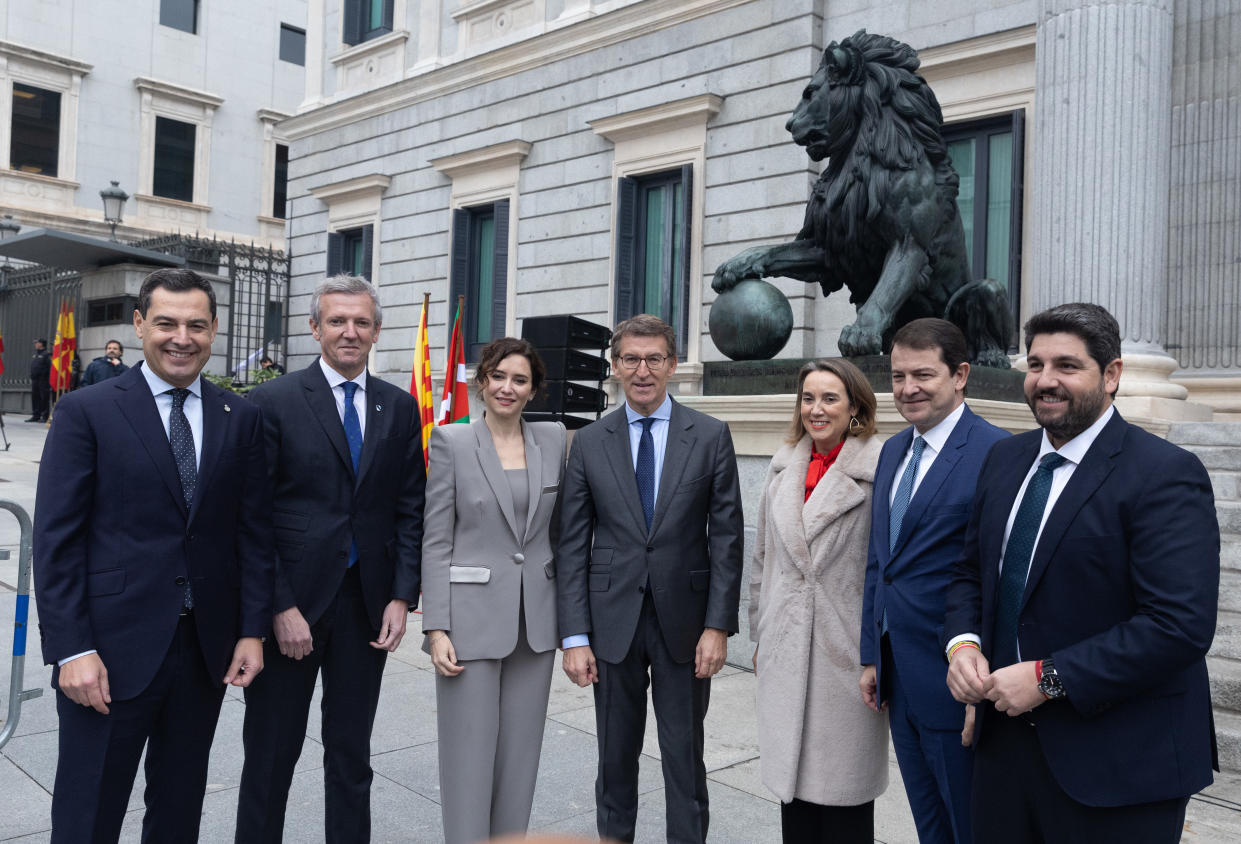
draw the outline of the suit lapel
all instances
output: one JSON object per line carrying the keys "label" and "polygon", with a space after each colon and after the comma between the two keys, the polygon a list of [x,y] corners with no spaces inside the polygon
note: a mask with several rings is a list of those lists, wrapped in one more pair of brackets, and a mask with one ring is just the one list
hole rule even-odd
{"label": "suit lapel", "polygon": [[647,531],[639,494],[636,483],[636,476],[633,463],[625,405],[622,403],[621,408],[604,418],[603,423],[608,434],[605,444],[606,457],[616,479],[616,489],[630,511],[640,532],[645,535]]}
{"label": "suit lapel", "polygon": [[808,436],[802,438],[793,448],[787,465],[779,474],[773,494],[775,515],[781,526],[777,533],[795,566],[805,574],[810,575],[812,567],[803,514],[805,481],[810,459],[811,441]]}
{"label": "suit lapel", "polygon": [[1127,423],[1116,412],[1111,420],[1107,423],[1074,471],[1068,483],[1048,515],[1033,555],[1023,595],[1022,608],[1040,579],[1068,528],[1089,499],[1112,471],[1114,458],[1120,451]]}
{"label": "suit lapel", "polygon": [[652,535],[658,530],[672,497],[682,478],[689,454],[692,450],[695,439],[692,429],[693,423],[687,414],[673,400],[665,447],[664,457],[650,534]]}
{"label": "suit lapel", "polygon": [[940,490],[952,472],[960,458],[960,449],[964,447],[974,426],[974,416],[966,406],[962,415],[917,488],[903,519],[900,535],[892,552],[893,557],[898,555],[911,536],[914,528],[921,520],[929,504],[937,498]]}
{"label": "suit lapel", "polygon": [[528,490],[528,496],[527,515],[524,535],[518,537],[519,541],[524,542],[526,536],[530,535],[537,509],[541,499],[542,485],[542,451],[535,440],[532,427],[523,421],[522,427],[525,444],[526,467]]}
{"label": "suit lapel", "polygon": [[322,371],[319,361],[315,360],[301,375],[307,402],[314,417],[323,429],[325,435],[350,474],[354,474],[352,460],[345,437],[343,427],[333,392]]}
{"label": "suit lapel", "polygon": [[517,524],[512,494],[492,438],[485,422],[480,418],[470,424],[476,439],[476,454],[484,477],[491,488],[509,528],[515,539],[522,542],[523,534]]}
{"label": "suit lapel", "polygon": [[367,388],[364,393],[366,416],[366,425],[356,482],[359,487],[373,462],[379,441],[386,435],[391,413],[381,399],[378,379],[369,372],[366,380]]}
{"label": "suit lapel", "polygon": [[198,510],[208,485],[211,481],[218,458],[223,446],[228,419],[228,415],[224,410],[224,398],[220,391],[204,379],[200,379],[200,386],[203,420],[201,453],[199,459],[199,471],[193,504],[189,516],[192,521]]}
{"label": "suit lapel", "polygon": [[881,456],[881,460],[876,472],[874,491],[873,534],[877,537],[882,537],[885,541],[875,543],[880,567],[886,566],[892,556],[889,545],[890,502],[892,488],[896,482],[895,474],[900,465],[900,460],[908,449],[913,436],[911,427],[896,434],[888,441],[892,444],[886,450],[886,457]]}
{"label": "suit lapel", "polygon": [[159,412],[139,365],[112,381],[120,393],[115,400],[151,459],[182,514],[188,516],[180,481],[167,433],[164,429]]}
{"label": "suit lapel", "polygon": [[[802,508],[802,519],[805,541],[812,570],[817,556],[820,565],[828,564],[831,554],[814,555],[810,548],[826,528],[848,511],[863,504],[867,494],[857,482],[858,478],[870,480],[874,477],[857,462],[868,441],[852,437],[846,439],[842,449],[833,465],[819,482]],[[805,471],[801,477],[804,486]],[[807,452],[807,470],[809,461]]]}

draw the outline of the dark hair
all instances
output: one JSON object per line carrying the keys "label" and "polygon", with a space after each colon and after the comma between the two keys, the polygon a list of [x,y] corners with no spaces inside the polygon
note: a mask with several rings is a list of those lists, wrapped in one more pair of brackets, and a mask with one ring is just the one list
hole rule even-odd
{"label": "dark hair", "polygon": [[117,344],[120,348],[123,353],[124,349],[124,345],[119,340],[115,339],[110,339],[105,342],[105,352],[107,347],[107,346],[113,343]]}
{"label": "dark hair", "polygon": [[535,347],[525,339],[509,337],[503,337],[491,341],[484,346],[480,353],[474,382],[481,388],[485,385],[489,376],[506,357],[516,354],[526,357],[530,365],[532,394],[537,393],[545,379],[545,367]]}
{"label": "dark hair", "polygon": [[1091,303],[1068,303],[1055,306],[1034,315],[1025,323],[1024,330],[1027,355],[1030,350],[1033,337],[1039,334],[1068,333],[1079,337],[1084,343],[1090,356],[1098,365],[1101,372],[1113,361],[1121,357],[1121,336],[1117,319],[1101,306]]}
{"label": "dark hair", "polygon": [[146,277],[140,289],[137,308],[141,316],[145,319],[149,309],[153,290],[160,288],[176,293],[197,290],[203,291],[208,297],[210,314],[213,320],[217,317],[217,308],[215,292],[211,284],[195,272],[187,269],[166,268],[153,272]]}
{"label": "dark hair", "polygon": [[828,372],[839,378],[844,385],[849,403],[857,409],[854,415],[859,424],[858,428],[851,426],[848,435],[864,438],[876,434],[876,412],[877,404],[875,395],[866,377],[857,366],[845,359],[836,357],[811,360],[802,366],[797,375],[796,399],[792,421],[786,441],[791,444],[797,443],[805,434],[800,412],[801,395],[805,380],[811,372]]}
{"label": "dark hair", "polygon": [[612,333],[610,353],[612,358],[616,360],[620,355],[620,345],[623,338],[627,336],[646,337],[662,337],[665,341],[669,357],[675,357],[676,353],[675,333],[671,325],[656,316],[646,313],[637,315],[618,324]]}
{"label": "dark hair", "polygon": [[44,338],[40,338],[33,341],[37,344],[43,344],[45,347],[47,344],[47,340]]}
{"label": "dark hair", "polygon": [[892,346],[901,345],[911,349],[920,350],[937,349],[940,355],[941,361],[947,365],[950,372],[955,373],[961,363],[969,361],[966,340],[962,332],[954,323],[938,318],[920,318],[907,323],[897,331],[892,340]]}
{"label": "dark hair", "polygon": [[269,363],[274,363],[273,359],[269,356],[265,355],[259,359],[260,366]]}

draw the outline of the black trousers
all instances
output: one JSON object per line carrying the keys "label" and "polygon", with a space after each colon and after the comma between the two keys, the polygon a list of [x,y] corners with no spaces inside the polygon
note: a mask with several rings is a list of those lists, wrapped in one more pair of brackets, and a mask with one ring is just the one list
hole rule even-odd
{"label": "black trousers", "polygon": [[52,802],[52,841],[59,844],[118,842],[142,751],[146,749],[143,842],[189,844],[198,840],[201,811],[207,779],[209,755],[225,687],[211,678],[202,656],[192,617],[182,617],[163,661],[150,685],[134,699],[112,702],[106,715],[74,702],[58,690],[56,695],[59,720],[59,755]]}
{"label": "black trousers", "polygon": [[47,376],[40,378],[33,379],[31,392],[32,398],[32,418],[36,418],[46,420],[50,411],[50,399],[51,391]]}
{"label": "black trousers", "polygon": [[828,806],[795,799],[789,803],[781,803],[781,824],[783,844],[871,844],[874,840],[874,801],[854,806]]}
{"label": "black trousers", "polygon": [[296,762],[301,754],[316,680],[322,670],[322,740],[324,749],[325,833],[327,843],[370,841],[370,740],[387,652],[369,646],[379,633],[369,623],[356,565],[347,572],[337,595],[321,618],[312,625],[313,651],[298,661],[281,655],[275,637],[269,637],[264,650],[265,669],[245,693],[246,709],[243,731],[245,758],[239,792],[235,842],[282,842],[286,807]]}
{"label": "black trousers", "polygon": [[1175,844],[1180,841],[1189,797],[1121,807],[1090,807],[1075,801],[1060,788],[1045,760],[1034,726],[1021,717],[1011,718],[992,709],[988,711],[976,755],[972,800],[974,837],[977,842],[1004,842],[1008,844]]}
{"label": "black trousers", "polygon": [[661,755],[666,797],[666,840],[671,844],[702,844],[706,840],[709,818],[706,772],[703,760],[703,725],[709,702],[710,680],[695,678],[693,662],[677,663],[666,648],[648,588],[633,643],[622,663],[598,662],[599,681],[594,689],[600,764],[596,783],[597,826],[600,837],[633,843],[637,812],[638,763],[644,739],[648,685],[651,689]]}

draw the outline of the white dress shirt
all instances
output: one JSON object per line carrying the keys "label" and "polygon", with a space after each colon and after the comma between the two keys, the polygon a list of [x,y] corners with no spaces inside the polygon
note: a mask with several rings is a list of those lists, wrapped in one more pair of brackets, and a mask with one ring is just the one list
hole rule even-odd
{"label": "white dress shirt", "polygon": [[[1115,413],[1114,406],[1110,405],[1103,414],[1087,429],[1066,443],[1058,450],[1052,445],[1044,429],[1039,451],[1029,468],[1014,500],[1007,520],[999,559],[996,563],[998,569],[1002,569],[1004,552],[1023,496],[1043,457],[1047,454],[1057,452],[1066,460],[1053,471],[1051,486],[1031,553],[1031,561],[1037,551],[1042,532],[1048,517],[1077,467],[1085,457],[1099,434]],[[948,651],[960,641],[972,641],[975,645],[980,645],[980,636],[974,632],[955,636],[947,645]],[[1018,659],[1020,660],[1020,646],[1018,642]]]}
{"label": "white dress shirt", "polygon": [[359,388],[355,391],[353,401],[358,417],[361,433],[365,437],[366,421],[366,386],[367,374],[365,367],[357,377],[350,380],[335,370],[320,356],[319,363],[324,375],[332,391],[339,417],[343,425],[345,409],[345,391],[343,386],[345,382],[351,381],[357,384]]}
{"label": "white dress shirt", "polygon": [[902,460],[897,468],[889,495],[889,507],[894,500],[901,479],[912,456],[914,439],[920,435],[925,442],[911,493],[911,499],[927,474],[937,455],[941,452],[964,412],[965,403],[963,402],[939,423],[924,434],[918,433],[916,429]]}

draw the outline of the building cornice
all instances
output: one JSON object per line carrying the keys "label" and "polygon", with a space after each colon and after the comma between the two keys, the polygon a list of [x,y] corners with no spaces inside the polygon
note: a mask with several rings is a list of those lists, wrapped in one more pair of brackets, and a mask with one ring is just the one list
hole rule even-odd
{"label": "building cornice", "polygon": [[5,40],[0,40],[0,54],[22,59],[29,62],[55,67],[71,73],[84,75],[89,73],[94,68],[91,64],[17,43]]}
{"label": "building cornice", "polygon": [[379,37],[365,41],[349,47],[341,52],[329,58],[330,63],[337,65],[355,60],[384,50],[398,43],[402,44],[408,40],[409,34],[408,30],[397,30]]}
{"label": "building cornice", "polygon": [[478,149],[430,160],[430,164],[438,171],[451,179],[455,179],[462,175],[481,170],[496,169],[518,165],[528,154],[532,147],[532,143],[522,140],[513,140]]}
{"label": "building cornice", "polygon": [[370,174],[362,176],[309,188],[309,192],[318,199],[329,205],[350,199],[381,194],[386,190],[391,181],[391,176],[380,174]]}
{"label": "building cornice", "polygon": [[451,63],[341,101],[315,107],[290,118],[282,127],[292,141],[483,84],[639,37],[747,3],[752,0],[648,0],[580,21],[545,34]]}
{"label": "building cornice", "polygon": [[718,95],[709,93],[587,122],[595,133],[614,143],[659,132],[663,132],[682,125],[703,125],[721,109],[724,99]]}
{"label": "building cornice", "polygon": [[221,97],[211,93],[178,85],[148,77],[137,77],[133,80],[135,88],[141,91],[159,95],[170,98],[195,103],[210,109],[218,108],[225,100]]}
{"label": "building cornice", "polygon": [[261,122],[274,124],[287,119],[291,116],[290,114],[269,108],[261,108],[257,110],[256,115]]}
{"label": "building cornice", "polygon": [[1006,63],[1012,60],[1014,53],[1029,52],[1032,56],[1036,42],[1036,25],[1029,25],[939,46],[928,47],[918,51],[919,72],[942,76],[950,69],[955,73],[975,72]]}

